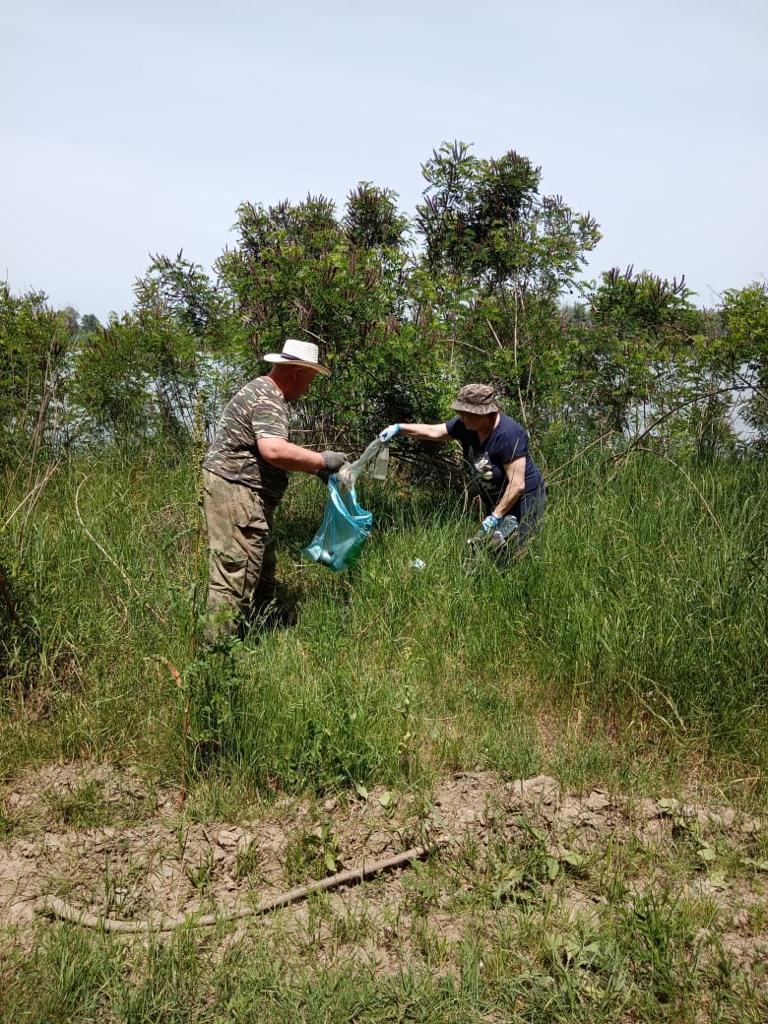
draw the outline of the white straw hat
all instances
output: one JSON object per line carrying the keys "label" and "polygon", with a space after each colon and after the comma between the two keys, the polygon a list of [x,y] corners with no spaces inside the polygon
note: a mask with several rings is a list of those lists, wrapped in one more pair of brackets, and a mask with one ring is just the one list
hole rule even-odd
{"label": "white straw hat", "polygon": [[284,343],[282,353],[269,353],[263,356],[264,360],[272,363],[306,367],[325,375],[330,375],[330,370],[319,363],[319,352],[318,347],[315,343],[288,338]]}

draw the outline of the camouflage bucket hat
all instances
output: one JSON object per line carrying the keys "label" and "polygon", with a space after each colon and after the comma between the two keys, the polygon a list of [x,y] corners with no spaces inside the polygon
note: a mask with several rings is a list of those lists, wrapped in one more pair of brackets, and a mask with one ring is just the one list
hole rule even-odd
{"label": "camouflage bucket hat", "polygon": [[474,383],[466,385],[460,389],[452,407],[458,413],[464,412],[479,415],[485,415],[501,411],[497,405],[494,388],[490,385]]}

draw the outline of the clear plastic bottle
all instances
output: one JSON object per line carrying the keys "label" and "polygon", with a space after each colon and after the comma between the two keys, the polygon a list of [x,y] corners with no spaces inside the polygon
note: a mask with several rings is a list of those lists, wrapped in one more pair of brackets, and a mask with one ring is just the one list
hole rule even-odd
{"label": "clear plastic bottle", "polygon": [[497,527],[491,534],[490,540],[492,545],[497,548],[501,548],[505,546],[512,535],[518,529],[519,525],[517,518],[512,515],[507,515],[501,519]]}
{"label": "clear plastic bottle", "polygon": [[373,467],[372,473],[373,479],[381,481],[386,480],[388,472],[389,458],[389,449],[387,445],[384,445],[376,457]]}

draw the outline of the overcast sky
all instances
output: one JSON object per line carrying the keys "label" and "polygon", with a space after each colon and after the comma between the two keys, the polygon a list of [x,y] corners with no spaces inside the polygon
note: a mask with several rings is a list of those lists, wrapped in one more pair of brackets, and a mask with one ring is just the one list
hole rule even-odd
{"label": "overcast sky", "polygon": [[496,156],[513,147],[543,168],[543,189],[596,216],[605,235],[591,261],[590,274],[627,263],[668,276],[684,274],[704,305],[712,305],[720,291],[768,276],[768,0],[562,0],[475,2],[254,0],[0,0],[0,274],[17,291],[32,287],[47,291],[53,303],[105,316],[130,307],[132,281],[147,268],[149,253],[184,254],[207,267],[234,238],[231,228],[240,201],[271,203],[320,192],[341,203],[353,184],[363,179],[397,190],[403,210],[412,212],[423,187],[419,166],[444,139],[472,142],[478,156]]}

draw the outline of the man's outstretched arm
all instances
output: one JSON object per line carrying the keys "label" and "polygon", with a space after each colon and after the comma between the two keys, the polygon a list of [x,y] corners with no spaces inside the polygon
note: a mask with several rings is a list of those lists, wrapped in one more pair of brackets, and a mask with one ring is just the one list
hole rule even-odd
{"label": "man's outstretched arm", "polygon": [[257,440],[259,454],[272,465],[289,472],[298,471],[316,475],[322,471],[336,472],[349,459],[345,453],[328,451],[320,453],[294,444],[283,437],[264,437]]}
{"label": "man's outstretched arm", "polygon": [[399,433],[425,440],[439,442],[449,437],[445,423],[428,424],[420,423],[404,423],[400,424],[392,424],[379,434],[379,441],[390,441]]}

